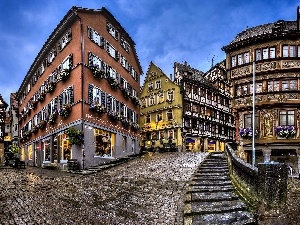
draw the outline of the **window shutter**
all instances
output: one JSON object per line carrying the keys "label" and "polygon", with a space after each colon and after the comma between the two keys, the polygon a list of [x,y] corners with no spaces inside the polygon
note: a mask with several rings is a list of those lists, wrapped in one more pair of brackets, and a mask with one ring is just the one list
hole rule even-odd
{"label": "window shutter", "polygon": [[111,95],[108,94],[107,97],[107,110],[111,110],[112,99]]}
{"label": "window shutter", "polygon": [[101,92],[101,104],[105,106],[106,106],[106,93],[105,92]]}
{"label": "window shutter", "polygon": [[94,85],[90,84],[88,86],[88,100],[89,104],[92,104],[93,102],[93,86]]}

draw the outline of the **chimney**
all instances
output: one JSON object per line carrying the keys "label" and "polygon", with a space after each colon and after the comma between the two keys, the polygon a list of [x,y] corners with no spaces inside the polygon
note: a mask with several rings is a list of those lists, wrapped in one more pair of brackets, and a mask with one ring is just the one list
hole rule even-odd
{"label": "chimney", "polygon": [[172,74],[170,74],[170,80],[173,81],[172,78],[173,80],[172,75]]}

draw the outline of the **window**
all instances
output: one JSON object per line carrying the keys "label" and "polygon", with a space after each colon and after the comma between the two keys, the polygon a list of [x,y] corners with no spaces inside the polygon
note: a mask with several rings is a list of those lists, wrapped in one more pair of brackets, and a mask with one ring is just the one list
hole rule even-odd
{"label": "window", "polygon": [[170,101],[174,100],[174,91],[172,90],[168,90],[167,94],[168,96],[168,100]]}
{"label": "window", "polygon": [[128,41],[127,43],[123,37],[121,37],[120,42],[121,45],[126,51],[127,52],[129,53],[130,49],[130,44],[129,46]]}
{"label": "window", "polygon": [[93,41],[95,43],[102,48],[104,47],[104,38],[96,31],[92,28],[90,27],[88,27],[88,35],[89,39]]}
{"label": "window", "polygon": [[[294,45],[284,45],[283,48],[282,53],[282,57],[295,57],[297,56],[296,51],[296,46]],[[299,52],[298,53],[299,55]]]}
{"label": "window", "polygon": [[105,62],[99,57],[94,54],[90,52],[89,53],[89,66],[93,67],[97,67],[105,72],[106,66]]}
{"label": "window", "polygon": [[238,61],[238,65],[242,65],[243,63],[242,53],[241,55],[240,53],[237,57]]}
{"label": "window", "polygon": [[52,63],[55,58],[56,54],[57,56],[56,48],[55,47],[51,49],[49,54],[48,55],[47,59],[48,65]]}
{"label": "window", "polygon": [[231,61],[232,67],[235,67],[237,65],[242,65],[248,63],[249,63],[250,59],[250,55],[249,52],[245,52],[245,53],[238,54],[237,56],[233,56],[231,57]]}
{"label": "window", "polygon": [[161,89],[161,81],[159,80],[157,81],[155,81],[155,89]]}
{"label": "window", "polygon": [[113,144],[115,141],[115,134],[99,129],[94,129],[95,143],[96,147],[95,151],[95,155],[101,157],[111,157],[112,155],[113,148]]}
{"label": "window", "polygon": [[145,123],[151,123],[151,115],[146,115],[145,118]]}
{"label": "window", "polygon": [[261,60],[261,51],[262,50],[259,49],[255,50],[256,60],[256,61]]}
{"label": "window", "polygon": [[121,144],[122,148],[121,146],[123,152],[125,152],[127,148],[127,138],[128,137],[124,136],[122,138],[122,146]]}
{"label": "window", "polygon": [[65,48],[66,45],[70,42],[72,38],[72,33],[70,28],[63,36],[59,41],[58,46],[58,50],[61,51]]}
{"label": "window", "polygon": [[149,83],[148,86],[148,90],[151,91],[153,90],[153,83]]}
{"label": "window", "polygon": [[164,95],[162,91],[160,91],[157,93],[158,103],[163,103],[164,101]]}
{"label": "window", "polygon": [[119,55],[115,48],[108,42],[106,42],[106,52],[111,56],[116,59],[120,58],[119,57]]}
{"label": "window", "polygon": [[279,125],[283,126],[284,125],[295,125],[295,111],[293,110],[284,110],[280,111]]}
{"label": "window", "polygon": [[58,143],[60,154],[59,153],[60,159],[60,161],[66,161],[70,159],[71,157],[71,150],[72,146],[70,144],[66,134],[60,134],[62,135],[58,135]]}
{"label": "window", "polygon": [[149,106],[151,106],[155,104],[155,99],[154,95],[151,95],[149,98]]}
{"label": "window", "polygon": [[163,113],[162,112],[158,112],[157,115],[157,121],[156,122],[162,121],[163,119]]}
{"label": "window", "polygon": [[168,122],[169,120],[173,120],[173,110],[171,109],[170,108],[167,112],[167,118]]}
{"label": "window", "polygon": [[277,91],[279,91],[279,81],[268,81],[268,92]]}
{"label": "window", "polygon": [[119,33],[118,32],[112,25],[113,24],[110,24],[107,20],[107,25],[106,23],[107,27],[106,25],[108,33],[112,36],[117,40],[118,40]]}
{"label": "window", "polygon": [[249,52],[245,52],[247,53],[244,53],[244,63],[249,63]]}
{"label": "window", "polygon": [[130,71],[131,66],[130,65],[124,56],[120,55],[120,63],[124,69],[125,68],[127,71]]}
{"label": "window", "polygon": [[284,91],[293,90],[297,90],[297,80],[283,80],[281,81],[268,81],[268,91]]}
{"label": "window", "polygon": [[235,67],[236,65],[236,56],[232,56],[231,60],[232,64],[232,67]]}
{"label": "window", "polygon": [[[252,127],[253,123],[253,115],[251,114],[245,114],[244,117],[244,128],[252,128],[253,126]],[[258,121],[258,116],[256,113],[255,118],[255,127],[257,127]]]}
{"label": "window", "polygon": [[68,68],[72,67],[72,54],[71,54],[66,58],[65,58],[61,64],[59,66],[59,71],[66,69],[70,69]]}
{"label": "window", "polygon": [[[59,96],[60,106],[61,106],[65,104],[72,104],[74,101],[73,88],[71,87],[69,87],[63,91]],[[100,97],[99,98],[100,100]]]}
{"label": "window", "polygon": [[274,47],[265,47],[261,49],[256,49],[255,52],[255,60],[258,61],[264,59],[262,60],[268,59],[275,58],[276,54],[276,48]]}

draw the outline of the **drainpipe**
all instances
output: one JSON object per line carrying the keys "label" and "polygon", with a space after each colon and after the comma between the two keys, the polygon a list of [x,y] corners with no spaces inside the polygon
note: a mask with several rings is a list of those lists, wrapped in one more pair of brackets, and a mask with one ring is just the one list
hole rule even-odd
{"label": "drainpipe", "polygon": [[[81,41],[81,78],[81,114],[82,120],[81,127],[82,133],[84,130],[84,119],[83,121],[84,113],[84,67],[84,41],[83,26],[81,18],[78,15],[76,10],[78,9],[76,7],[74,11],[74,12],[77,17],[79,20],[80,25]],[[82,145],[82,169],[84,170],[85,155],[84,146],[84,142]]]}

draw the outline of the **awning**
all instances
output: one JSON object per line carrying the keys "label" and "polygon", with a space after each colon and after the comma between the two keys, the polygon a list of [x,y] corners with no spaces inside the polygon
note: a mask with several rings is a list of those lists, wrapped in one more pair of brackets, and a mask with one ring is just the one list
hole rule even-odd
{"label": "awning", "polygon": [[191,138],[187,138],[186,141],[188,143],[194,143],[195,141],[195,140]]}

